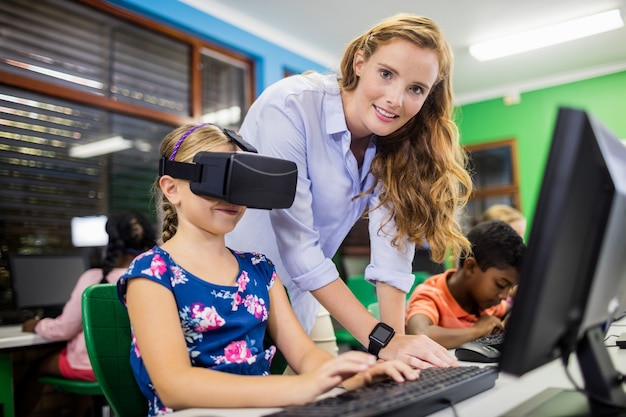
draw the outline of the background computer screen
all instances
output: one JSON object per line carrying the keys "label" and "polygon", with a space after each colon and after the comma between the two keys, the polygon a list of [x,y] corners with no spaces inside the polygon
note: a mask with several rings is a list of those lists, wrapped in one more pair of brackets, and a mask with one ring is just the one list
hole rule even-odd
{"label": "background computer screen", "polygon": [[64,305],[67,301],[80,276],[87,268],[88,264],[86,258],[81,255],[11,255],[10,260],[10,275],[12,284],[14,305],[16,310],[43,308],[51,309]]}
{"label": "background computer screen", "polygon": [[106,230],[107,216],[103,215],[91,216],[75,217],[71,219],[71,235],[73,247],[94,247],[107,246],[109,237]]}
{"label": "background computer screen", "polygon": [[[584,407],[590,407],[589,414],[595,415],[609,408],[626,406],[626,396],[604,344],[603,326],[624,306],[626,279],[626,147],[600,123],[584,111],[562,107],[558,113],[551,146],[519,281],[519,286],[506,332],[500,363],[501,371],[521,375],[560,356],[566,362],[572,352],[576,354],[583,376],[587,393]],[[589,401],[590,397],[601,401]]]}

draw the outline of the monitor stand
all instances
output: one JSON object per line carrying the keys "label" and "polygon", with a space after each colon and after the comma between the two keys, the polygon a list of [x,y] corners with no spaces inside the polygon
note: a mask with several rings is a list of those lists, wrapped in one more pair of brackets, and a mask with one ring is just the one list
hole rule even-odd
{"label": "monitor stand", "polygon": [[573,389],[549,388],[504,414],[500,417],[579,417],[626,416],[626,394],[620,375],[614,367],[607,349],[604,343],[604,334],[601,327],[592,327],[583,337],[577,346],[576,353],[585,384],[585,389],[595,397],[601,398],[616,406],[608,406],[589,399],[587,395]]}

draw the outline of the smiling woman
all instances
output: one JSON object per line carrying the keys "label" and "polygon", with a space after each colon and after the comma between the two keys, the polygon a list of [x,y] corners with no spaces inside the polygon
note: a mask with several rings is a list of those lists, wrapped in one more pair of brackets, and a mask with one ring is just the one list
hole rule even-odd
{"label": "smiling woman", "polygon": [[349,127],[353,140],[366,137],[368,140],[371,135],[386,136],[397,130],[419,112],[437,79],[439,65],[437,55],[433,50],[420,47],[409,41],[398,39],[389,42],[384,48],[380,48],[369,60],[365,59],[363,49],[356,52],[354,59],[354,73],[361,80],[363,87],[359,96],[352,92],[343,92],[343,105],[346,118],[350,123]]}
{"label": "smiling woman", "polygon": [[[341,76],[311,72],[285,78],[266,89],[251,107],[242,125],[241,134],[264,154],[294,161],[298,167],[298,186],[294,204],[289,208],[265,212],[248,210],[241,220],[243,226],[227,235],[227,243],[235,247],[266,253],[273,261],[286,286],[299,319],[307,331],[324,327],[333,330],[328,312],[362,344],[385,359],[399,358],[416,367],[449,365],[456,362],[443,348],[424,336],[404,336],[404,308],[405,294],[413,285],[412,262],[415,247],[427,240],[435,260],[442,261],[447,251],[458,253],[469,246],[455,218],[455,212],[464,205],[471,191],[471,180],[465,169],[466,157],[459,144],[457,128],[451,119],[453,108],[450,76],[452,61],[451,50],[438,26],[430,18],[409,14],[399,14],[384,20],[349,43],[340,64]],[[345,237],[358,220],[364,216],[369,218],[371,260],[365,271],[365,278],[376,286],[382,323],[368,312],[344,284],[332,259]],[[369,337],[384,325],[394,328],[396,333],[383,343]]]}

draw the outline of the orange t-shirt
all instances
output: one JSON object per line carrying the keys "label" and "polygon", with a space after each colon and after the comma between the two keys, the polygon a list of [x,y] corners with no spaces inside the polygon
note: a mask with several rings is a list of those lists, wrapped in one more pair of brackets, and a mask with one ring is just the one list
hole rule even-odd
{"label": "orange t-shirt", "polygon": [[[429,278],[421,284],[416,287],[412,293],[407,304],[405,320],[405,324],[408,323],[409,318],[417,314],[423,314],[430,318],[434,325],[446,328],[464,328],[473,327],[478,320],[478,316],[468,313],[462,308],[451,294],[447,285],[447,279],[457,270],[451,269],[441,274],[435,275]],[[481,311],[480,314],[488,314],[502,318],[507,310],[507,304],[504,299],[500,304]]]}

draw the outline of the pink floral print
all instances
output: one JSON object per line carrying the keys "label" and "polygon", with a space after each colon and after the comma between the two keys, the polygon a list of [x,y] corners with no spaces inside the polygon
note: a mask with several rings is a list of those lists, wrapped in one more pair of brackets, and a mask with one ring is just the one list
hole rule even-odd
{"label": "pink floral print", "polygon": [[226,323],[223,317],[221,317],[217,311],[214,306],[207,307],[201,303],[194,303],[191,307],[192,318],[200,319],[198,325],[193,329],[198,332],[202,333],[208,330],[212,330],[221,327]]}

